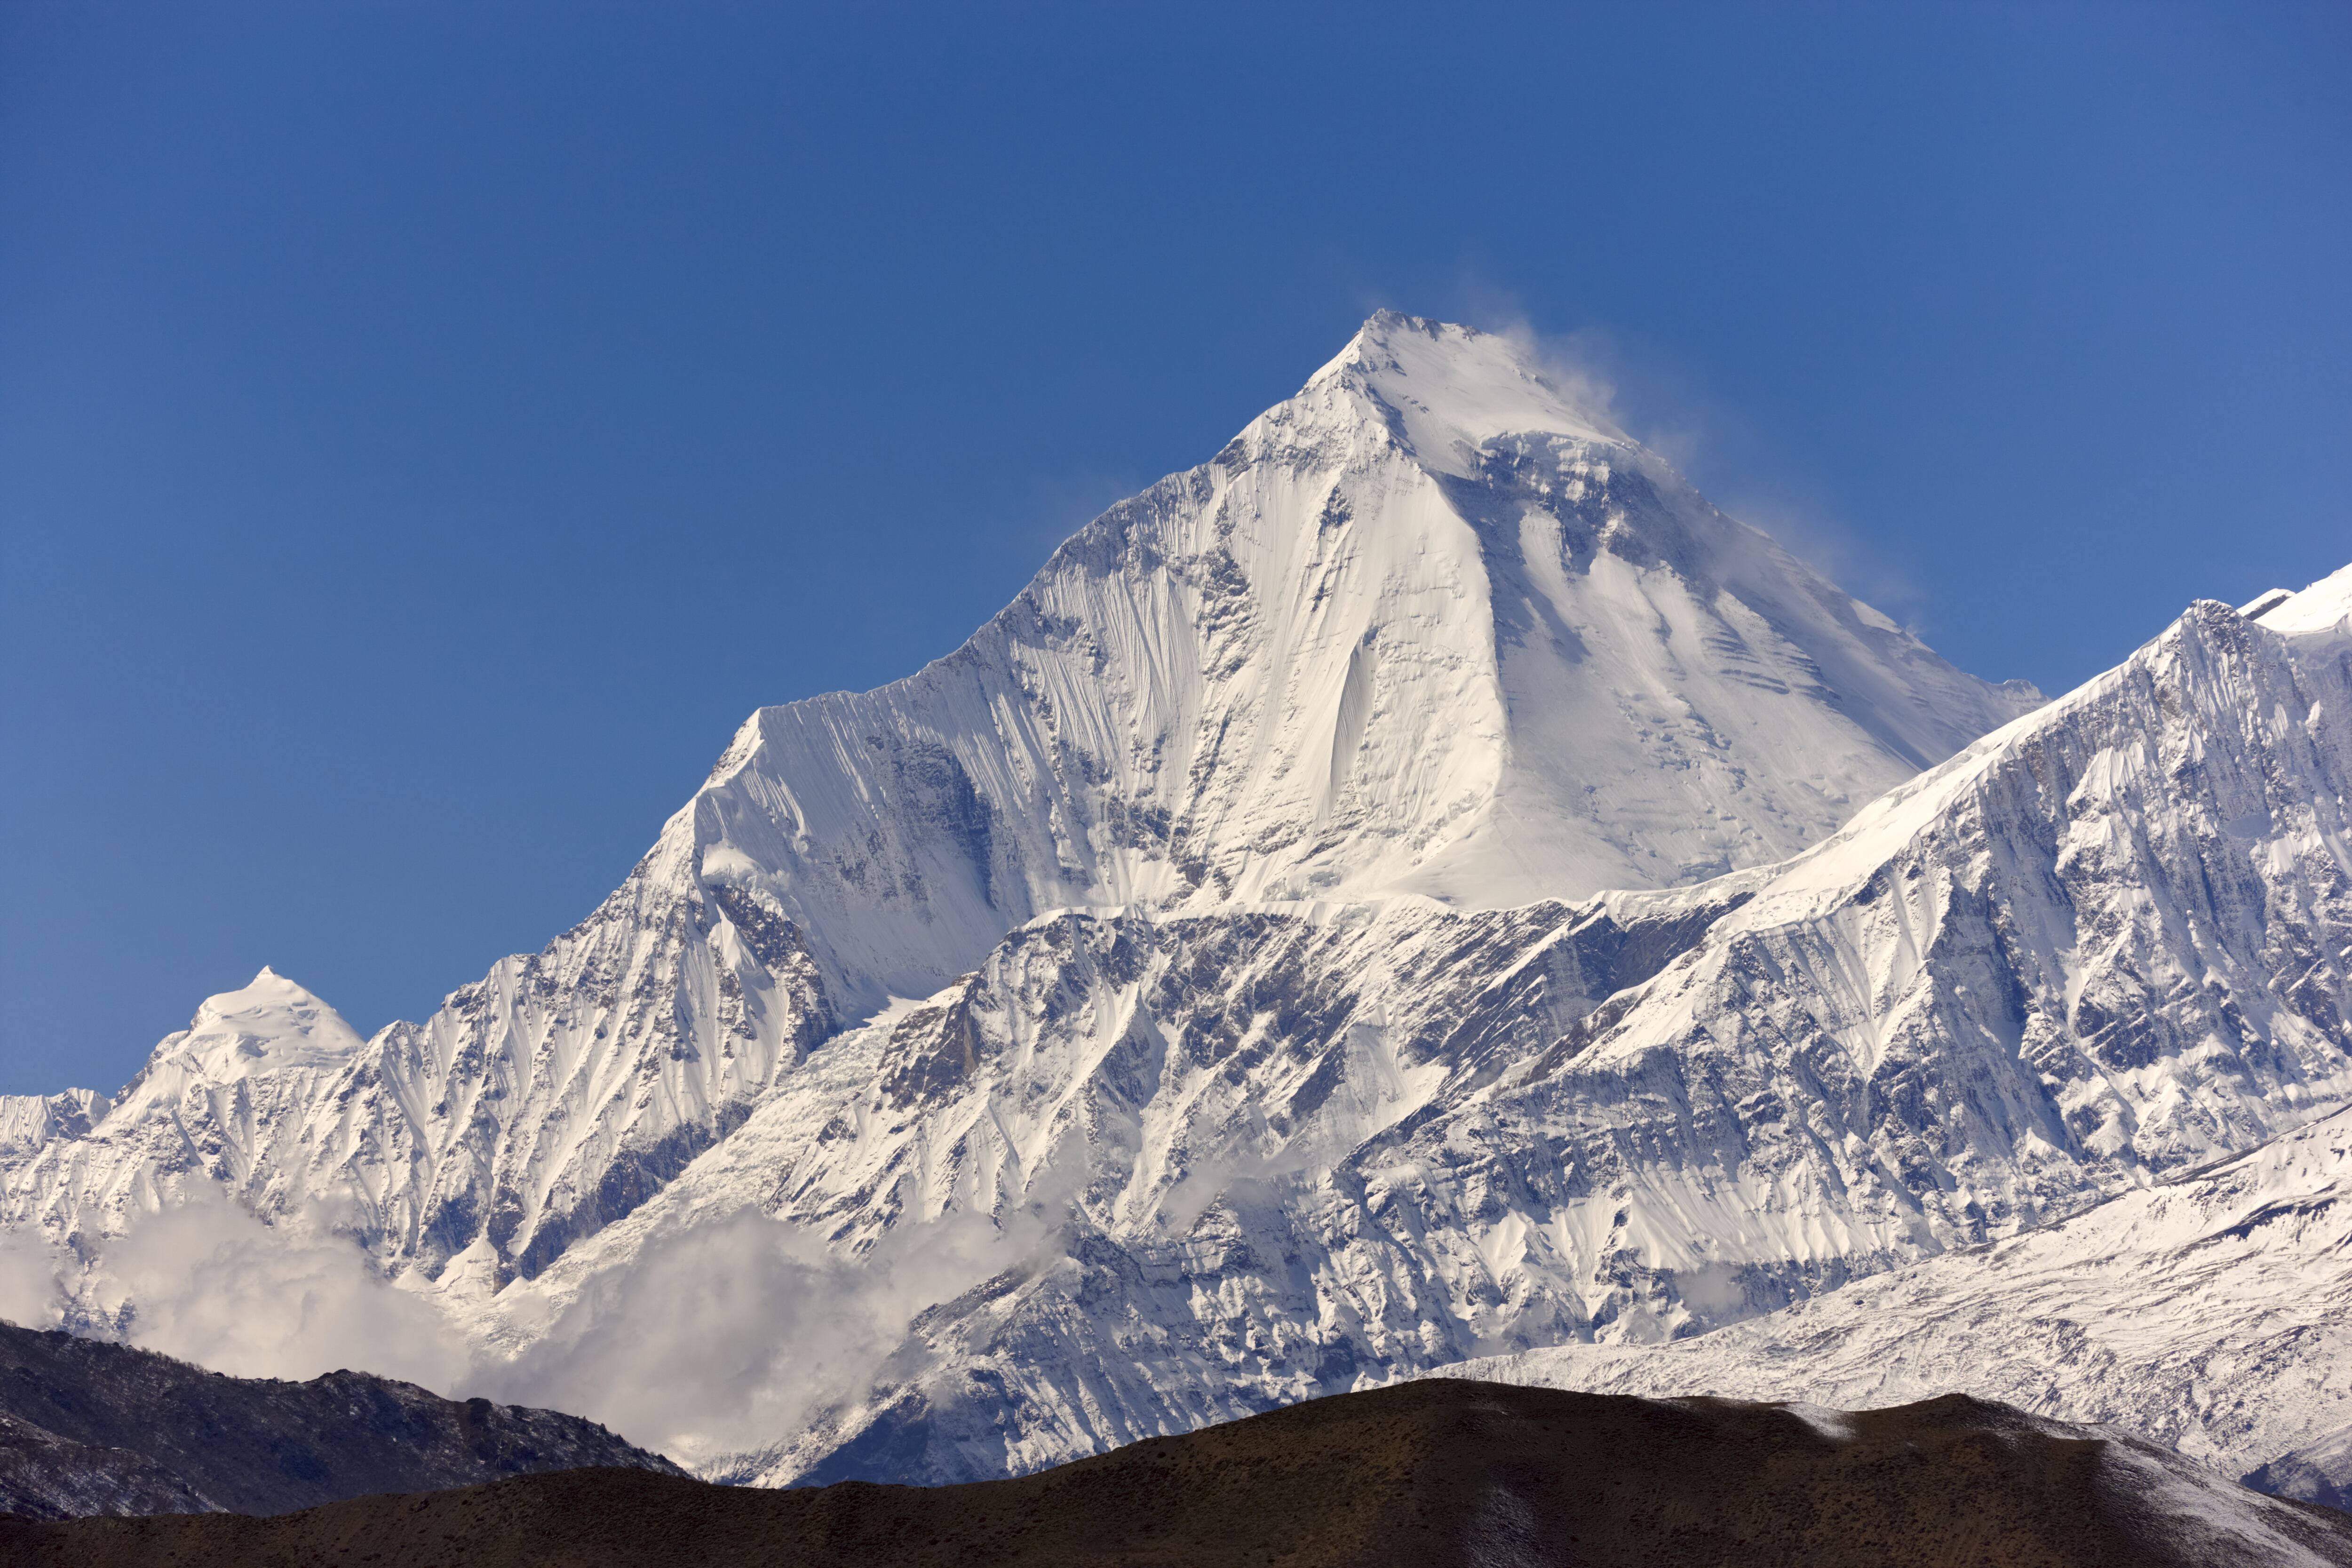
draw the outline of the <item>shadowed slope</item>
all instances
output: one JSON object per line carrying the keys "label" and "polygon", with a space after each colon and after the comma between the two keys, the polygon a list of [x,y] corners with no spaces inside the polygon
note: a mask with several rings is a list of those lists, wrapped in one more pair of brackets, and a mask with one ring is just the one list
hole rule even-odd
{"label": "shadowed slope", "polygon": [[2352,1563],[2352,1519],[2245,1491],[2147,1445],[1956,1396],[1861,1415],[1706,1400],[1673,1404],[1452,1381],[1432,1381],[1320,1400],[1181,1437],[1155,1439],[1025,1479],[930,1489],[856,1483],[785,1492],[720,1489],[636,1471],[590,1470],[527,1478],[423,1498],[368,1498],[269,1521],[224,1517],[94,1520],[46,1527],[0,1522],[0,1554],[18,1564],[272,1564],[337,1561],[473,1567],[688,1562],[713,1564],[1350,1564],[1526,1563],[2002,1565]]}
{"label": "shadowed slope", "polygon": [[226,1377],[153,1352],[0,1322],[0,1510],[37,1517],[227,1509],[267,1515],[363,1494],[458,1486],[519,1473],[591,1466],[635,1466],[680,1474],[668,1460],[636,1448],[593,1422],[553,1411],[441,1398],[416,1385],[342,1370],[303,1383]]}

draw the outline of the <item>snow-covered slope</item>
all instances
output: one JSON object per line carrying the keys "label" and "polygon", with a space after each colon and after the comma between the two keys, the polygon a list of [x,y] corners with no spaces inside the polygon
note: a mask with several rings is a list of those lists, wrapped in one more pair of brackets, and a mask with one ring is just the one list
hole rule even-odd
{"label": "snow-covered slope", "polygon": [[770,1481],[869,1472],[947,1479],[1021,1469],[1352,1383],[1516,1346],[1662,1341],[1744,1321],[1864,1276],[2018,1233],[2246,1149],[2351,1101],[2352,628],[2316,614],[2327,584],[2305,603],[2316,629],[2287,637],[2203,603],[2119,668],[1874,804],[1837,836],[1786,864],[1691,889],[1476,912],[1407,900],[1170,914],[1074,911],[1033,921],[929,1004],[839,1039],[664,1194],[490,1309],[493,1337],[523,1345],[606,1300],[652,1250],[749,1205],[845,1251],[878,1256],[909,1225],[1044,1209],[1050,1234],[1006,1268],[944,1287],[868,1382],[733,1472]]}
{"label": "snow-covered slope", "polygon": [[[1971,679],[1693,492],[1668,467],[1562,393],[1509,339],[1382,313],[1294,397],[1255,421],[1211,461],[1111,510],[1063,546],[1019,598],[954,655],[875,693],[828,696],[757,712],[622,889],[538,956],[508,958],[426,1021],[359,1042],[316,999],[289,994],[231,1027],[274,977],[212,1004],[91,1133],[14,1155],[2,1213],[57,1236],[104,1231],[194,1179],[225,1184],[263,1216],[328,1215],[391,1269],[435,1279],[461,1253],[484,1289],[539,1272],[574,1241],[630,1213],[839,1026],[971,973],[1009,931],[1057,908],[1199,912],[1246,902],[1420,895],[1469,909],[1675,884],[1779,858],[1819,838],[1871,797],[2039,700]],[[31,1110],[9,1113],[18,1145],[37,1141]]]}
{"label": "snow-covered slope", "polygon": [[1704,1393],[1866,1407],[1959,1390],[2064,1420],[2118,1425],[2172,1445],[2232,1477],[2269,1466],[2268,1488],[2322,1502],[2352,1493],[2352,1111],[2342,1112],[2184,1180],[2126,1194],[2085,1214],[1998,1244],[1950,1253],[1698,1338],[1659,1346],[1571,1345],[1538,1349],[1445,1369],[1445,1374],[1614,1393]]}
{"label": "snow-covered slope", "polygon": [[55,1139],[79,1137],[108,1110],[107,1097],[87,1089],[69,1089],[58,1094],[45,1096],[0,1096],[0,1157],[34,1152]]}

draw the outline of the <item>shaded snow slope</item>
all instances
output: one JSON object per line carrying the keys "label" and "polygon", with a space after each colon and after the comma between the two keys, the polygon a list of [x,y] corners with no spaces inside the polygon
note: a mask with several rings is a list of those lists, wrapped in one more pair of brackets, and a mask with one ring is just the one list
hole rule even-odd
{"label": "shaded snow slope", "polygon": [[2126,1194],[2076,1217],[1985,1247],[1963,1250],[1845,1287],[1770,1316],[1665,1346],[1570,1345],[1537,1349],[1445,1369],[1445,1374],[1638,1394],[1701,1393],[1874,1407],[1956,1389],[2065,1420],[2115,1424],[2155,1438],[2267,1489],[2325,1503],[2352,1495],[2352,1111],[2342,1112],[2191,1177]]}
{"label": "shaded snow slope", "polygon": [[2352,1511],[2352,1426],[2347,1426],[2298,1448],[2273,1458],[2243,1478],[2246,1484],[2264,1492]]}
{"label": "shaded snow slope", "polygon": [[429,1018],[358,1042],[327,1007],[271,976],[207,1005],[87,1137],[28,1106],[0,1108],[6,1218],[60,1239],[118,1230],[131,1212],[213,1183],[270,1220],[310,1215],[359,1239],[384,1270],[477,1293],[538,1274],[574,1242],[627,1214],[717,1142],[842,1025],[972,972],[1010,930],[1063,907],[1200,913],[1236,904],[1424,895],[1469,909],[1686,882],[1782,857],[1821,837],[1865,801],[2038,700],[1971,679],[1698,496],[1664,464],[1564,394],[1508,339],[1382,313],[1293,398],[1255,420],[1212,460],[1114,508],[1064,545],[1017,599],[955,654],[881,691],[825,696],[756,713],[621,889],[540,954],[506,959]]}
{"label": "shaded snow slope", "polygon": [[810,1414],[720,1471],[769,1481],[900,1471],[940,1481],[1016,1471],[1315,1393],[1518,1345],[1654,1342],[1739,1322],[1870,1275],[2023,1232],[2254,1146],[2352,1100],[2352,628],[2284,635],[2202,603],[2122,666],[1875,803],[1837,835],[1789,862],[1697,887],[1481,912],[1416,900],[1041,916],[928,1004],[837,1039],[658,1198],[492,1305],[484,1330],[509,1347],[563,1338],[679,1237],[750,1207],[846,1256],[885,1256],[897,1237],[967,1215],[1043,1233],[936,1290],[870,1373],[798,1391]]}

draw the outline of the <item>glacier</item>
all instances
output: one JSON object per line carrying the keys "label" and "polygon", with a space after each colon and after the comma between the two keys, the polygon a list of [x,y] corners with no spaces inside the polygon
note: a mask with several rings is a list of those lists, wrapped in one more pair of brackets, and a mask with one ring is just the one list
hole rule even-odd
{"label": "glacier", "polygon": [[[1704,499],[1512,339],[1386,313],[1220,453],[1090,522],[965,647],[904,682],[754,713],[620,890],[541,953],[506,959],[428,1020],[361,1038],[320,1000],[271,973],[206,1005],[121,1093],[0,1101],[0,1224],[58,1249],[61,1317],[94,1332],[134,1331],[87,1283],[111,1236],[198,1193],[222,1191],[275,1226],[349,1237],[383,1277],[435,1303],[498,1366],[601,1389],[664,1290],[729,1259],[697,1237],[786,1237],[772,1312],[730,1327],[776,1342],[743,1365],[824,1360],[752,1420],[629,1430],[718,1475],[773,1484],[853,1476],[942,1481],[1016,1472],[1306,1396],[1469,1363],[1567,1378],[1652,1364],[1738,1381],[1703,1352],[1918,1278],[1966,1296],[1966,1259],[2057,1242],[2352,1105],[2351,573],[2244,607],[2201,602],[2116,668],[2058,700],[1971,678]],[[2116,1407],[2220,1462],[2258,1461],[2323,1432]]]}

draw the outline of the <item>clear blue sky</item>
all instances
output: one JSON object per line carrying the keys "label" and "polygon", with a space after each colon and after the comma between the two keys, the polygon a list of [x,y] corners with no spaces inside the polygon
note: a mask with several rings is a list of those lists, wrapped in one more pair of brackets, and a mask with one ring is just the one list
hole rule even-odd
{"label": "clear blue sky", "polygon": [[2352,556],[2352,6],[2243,4],[1475,6],[821,5],[7,1],[0,28],[0,1092],[119,1084],[202,997],[274,964],[373,1030],[570,925],[614,885],[754,706],[891,679],[950,649],[1103,502],[1202,458],[1332,353],[1373,306],[1572,334],[1617,380],[1632,426],[1663,436],[1718,502],[1789,534],[1970,670],[2063,689],[2117,658],[2190,600],[2303,584]]}

